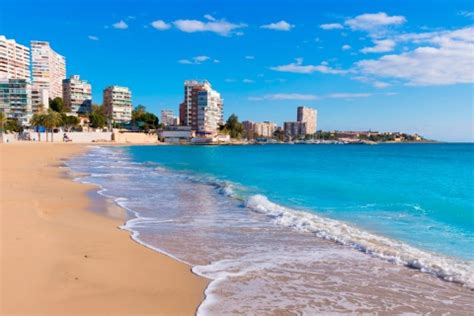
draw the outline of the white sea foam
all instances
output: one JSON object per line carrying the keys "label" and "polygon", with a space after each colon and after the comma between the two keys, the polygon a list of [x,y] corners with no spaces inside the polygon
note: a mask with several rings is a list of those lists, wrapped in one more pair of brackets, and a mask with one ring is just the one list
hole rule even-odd
{"label": "white sea foam", "polygon": [[299,231],[312,233],[319,237],[352,247],[369,254],[395,263],[418,269],[423,272],[430,273],[447,281],[458,282],[474,290],[474,263],[466,261],[458,260],[427,252],[408,245],[402,242],[370,233],[336,220],[326,218],[310,213],[291,209],[272,202],[262,195],[253,195],[247,199],[246,206],[252,210],[269,216],[275,224],[291,228]]}

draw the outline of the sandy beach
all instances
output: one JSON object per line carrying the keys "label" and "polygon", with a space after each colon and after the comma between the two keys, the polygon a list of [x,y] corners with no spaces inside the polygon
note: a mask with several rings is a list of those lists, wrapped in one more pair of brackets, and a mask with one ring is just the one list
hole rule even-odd
{"label": "sandy beach", "polygon": [[1,243],[1,276],[0,315],[193,315],[202,300],[207,281],[192,274],[189,267],[133,242],[129,237],[129,233],[118,228],[123,223],[123,219],[105,216],[91,210],[106,206],[106,202],[95,203],[88,195],[96,188],[71,181],[66,169],[60,169],[61,161],[86,150],[86,146],[69,144],[2,144],[0,148],[1,181],[0,185]]}

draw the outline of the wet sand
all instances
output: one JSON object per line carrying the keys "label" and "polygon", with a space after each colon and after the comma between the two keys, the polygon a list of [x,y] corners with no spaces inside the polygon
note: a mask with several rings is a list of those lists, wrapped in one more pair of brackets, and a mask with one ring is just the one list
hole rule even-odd
{"label": "wet sand", "polygon": [[123,223],[123,219],[119,219],[121,210],[104,202],[92,204],[91,193],[95,187],[73,182],[61,166],[61,160],[85,151],[87,146],[70,144],[32,144],[0,144],[0,185],[1,245],[0,254],[1,272],[0,315],[193,315],[202,300],[207,281],[192,274],[190,267],[144,247],[130,240],[129,233],[117,228]]}

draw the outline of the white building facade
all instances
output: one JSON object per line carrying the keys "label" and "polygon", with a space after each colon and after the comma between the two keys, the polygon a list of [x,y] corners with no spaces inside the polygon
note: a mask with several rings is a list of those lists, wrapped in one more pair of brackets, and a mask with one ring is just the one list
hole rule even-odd
{"label": "white building facade", "polygon": [[33,113],[38,113],[47,111],[49,108],[49,93],[48,89],[35,86],[32,86],[31,91],[31,95],[32,107]]}
{"label": "white building facade", "polygon": [[277,126],[275,123],[267,121],[263,121],[265,122],[258,122],[254,124],[254,132],[256,136],[264,137],[268,137],[268,138],[272,137],[277,128]]}
{"label": "white building facade", "polygon": [[0,112],[5,113],[6,117],[12,119],[16,119],[23,126],[28,125],[32,115],[31,93],[30,72],[30,51],[28,47],[17,43],[12,39],[8,39],[4,36],[0,34]]}
{"label": "white building facade", "polygon": [[62,82],[66,77],[66,63],[65,58],[53,50],[50,46],[49,42],[41,41],[31,41],[32,71],[32,83],[36,90],[43,88],[48,90],[48,94],[49,98],[53,99],[57,97],[63,98],[63,89]]}
{"label": "white building facade", "polygon": [[317,110],[312,108],[301,106],[297,108],[297,121],[300,122],[305,123],[305,133],[308,134],[312,134],[316,133],[317,129]]}
{"label": "white building facade", "polygon": [[16,119],[23,126],[28,126],[32,116],[31,93],[31,85],[29,80],[23,79],[0,79],[0,112],[5,113],[7,118]]}
{"label": "white building facade", "polygon": [[172,110],[166,109],[161,111],[160,119],[162,124],[166,126],[180,125],[179,124],[179,118],[175,116],[174,115]]}
{"label": "white building facade", "polygon": [[69,78],[63,80],[63,98],[64,104],[67,110],[73,113],[81,114],[85,114],[91,112],[92,100],[92,93],[91,86],[86,80],[81,80],[79,75],[73,75]]}
{"label": "white building facade", "polygon": [[127,123],[131,121],[132,115],[132,94],[129,88],[120,86],[110,86],[103,90],[103,103],[106,113],[110,119],[114,122],[119,123]]}
{"label": "white building facade", "polygon": [[197,126],[196,133],[203,135],[214,135],[216,134],[220,124],[224,124],[223,115],[223,104],[221,96],[218,92],[210,88],[210,84],[209,87],[202,90],[198,92],[197,113]]}
{"label": "white building facade", "polygon": [[4,36],[0,34],[0,78],[5,79],[21,79],[30,80],[30,49],[26,46],[16,43],[16,41],[12,39],[8,39]]}

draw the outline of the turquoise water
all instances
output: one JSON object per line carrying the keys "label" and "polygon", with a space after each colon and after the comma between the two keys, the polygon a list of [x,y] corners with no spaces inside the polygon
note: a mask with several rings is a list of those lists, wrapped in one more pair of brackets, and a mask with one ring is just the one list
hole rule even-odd
{"label": "turquoise water", "polygon": [[198,308],[197,315],[273,315],[277,314],[308,315],[345,314],[440,314],[469,315],[474,308],[473,213],[473,145],[431,145],[382,145],[372,146],[324,145],[206,146],[134,146],[130,147],[94,146],[88,152],[67,162],[68,166],[80,175],[78,181],[95,184],[100,188],[98,193],[113,200],[127,211],[128,216],[121,228],[129,231],[134,241],[188,264],[194,273],[211,281],[205,291],[205,299]]}
{"label": "turquoise water", "polygon": [[158,163],[168,168],[232,183],[236,192],[244,199],[256,194],[264,195],[271,201],[293,209],[302,210],[349,223],[368,231],[407,243],[420,249],[468,260],[474,260],[474,144],[388,144],[373,146],[347,145],[275,145],[253,146],[135,146],[126,148],[134,161]]}

